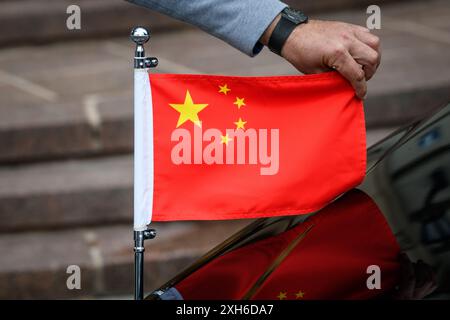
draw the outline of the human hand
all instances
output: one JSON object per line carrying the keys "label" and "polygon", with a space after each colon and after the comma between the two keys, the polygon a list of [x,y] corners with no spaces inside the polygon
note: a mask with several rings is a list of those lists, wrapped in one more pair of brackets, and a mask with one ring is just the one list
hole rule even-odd
{"label": "human hand", "polygon": [[[335,69],[350,82],[359,98],[364,98],[366,94],[367,90],[366,80],[372,78],[380,63],[381,56],[380,51],[380,41],[378,37],[370,33],[368,29],[361,26],[340,22],[331,21],[309,20],[308,23],[301,24],[295,28],[286,41],[281,52],[282,56],[300,71],[307,74],[312,73],[319,73],[328,71]],[[263,44],[267,45],[270,36],[280,17],[277,17],[268,28],[260,40]]]}
{"label": "human hand", "polygon": [[406,300],[415,300],[422,299],[433,292],[437,287],[435,275],[431,267],[420,260],[416,263],[411,262],[406,254],[403,252],[400,256],[401,266],[401,275],[398,290],[393,295],[393,299]]}

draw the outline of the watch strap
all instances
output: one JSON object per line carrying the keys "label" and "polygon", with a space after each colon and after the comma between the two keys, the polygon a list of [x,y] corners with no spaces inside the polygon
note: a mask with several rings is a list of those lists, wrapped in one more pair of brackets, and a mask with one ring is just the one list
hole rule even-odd
{"label": "watch strap", "polygon": [[281,15],[281,17],[274,29],[269,40],[268,45],[269,49],[276,54],[280,55],[283,47],[287,39],[292,32],[298,25],[287,19]]}

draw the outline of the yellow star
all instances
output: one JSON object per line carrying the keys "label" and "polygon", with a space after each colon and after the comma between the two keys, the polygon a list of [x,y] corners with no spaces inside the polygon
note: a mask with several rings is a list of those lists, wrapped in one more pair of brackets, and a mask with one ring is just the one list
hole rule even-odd
{"label": "yellow star", "polygon": [[285,292],[280,292],[278,296],[276,297],[280,300],[283,300],[287,298],[287,293]]}
{"label": "yellow star", "polygon": [[238,106],[238,109],[242,108],[240,107],[247,105],[244,102],[244,98],[242,98],[236,97],[236,101],[232,104],[234,104]]}
{"label": "yellow star", "polygon": [[225,84],[222,86],[219,85],[220,90],[217,92],[222,93],[224,93],[226,96],[228,92],[232,90],[228,88],[227,85],[228,84]]}
{"label": "yellow star", "polygon": [[221,136],[221,143],[224,144],[228,145],[228,142],[232,140],[231,137],[230,139],[227,133],[225,136]]}
{"label": "yellow star", "polygon": [[296,297],[296,299],[301,299],[303,298],[305,293],[300,290],[299,289],[298,293],[295,293]]}
{"label": "yellow star", "polygon": [[245,125],[247,122],[248,121],[243,121],[240,117],[239,120],[236,122],[233,123],[236,125],[236,131],[237,129],[241,129],[245,130]]}
{"label": "yellow star", "polygon": [[209,104],[194,104],[190,94],[188,90],[186,92],[185,100],[183,104],[168,104],[173,108],[179,112],[180,114],[177,124],[177,128],[188,120],[192,121],[195,125],[201,126],[201,122],[198,116],[198,113],[205,108]]}

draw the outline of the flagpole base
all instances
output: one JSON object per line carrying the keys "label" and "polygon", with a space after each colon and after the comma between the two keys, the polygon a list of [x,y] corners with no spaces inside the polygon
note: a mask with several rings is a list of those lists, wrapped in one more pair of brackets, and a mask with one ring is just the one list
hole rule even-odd
{"label": "flagpole base", "polygon": [[135,294],[134,296],[135,300],[142,300],[144,293],[144,253],[145,249],[144,244],[145,240],[152,239],[156,237],[156,232],[153,228],[140,231],[134,231],[134,241],[135,263]]}

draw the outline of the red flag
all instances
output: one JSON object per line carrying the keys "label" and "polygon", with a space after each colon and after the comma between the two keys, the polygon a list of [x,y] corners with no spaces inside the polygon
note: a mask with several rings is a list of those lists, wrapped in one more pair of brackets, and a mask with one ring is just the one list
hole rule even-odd
{"label": "red flag", "polygon": [[[265,300],[326,299],[365,299],[376,298],[390,292],[397,283],[400,265],[398,259],[400,249],[384,217],[370,197],[358,190],[352,190],[321,211],[295,227],[278,235],[267,238],[234,250],[214,260],[189,276],[175,286],[183,299],[261,299]],[[379,267],[381,284],[381,289],[368,289],[367,280],[374,271],[369,266]]]}
{"label": "red flag", "polygon": [[355,96],[350,84],[335,72],[317,75],[269,77],[244,77],[189,75],[151,74],[150,79],[152,95],[154,127],[154,174],[153,217],[154,221],[251,218],[308,213],[319,209],[343,192],[360,183],[364,177],[366,160],[364,119],[362,103]]}

